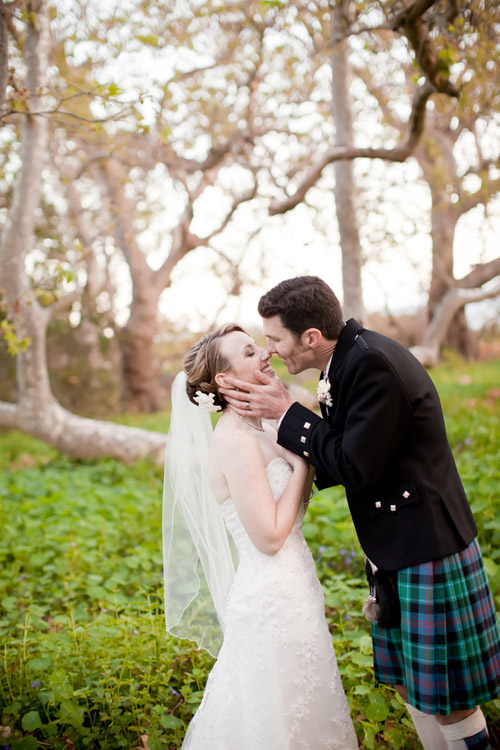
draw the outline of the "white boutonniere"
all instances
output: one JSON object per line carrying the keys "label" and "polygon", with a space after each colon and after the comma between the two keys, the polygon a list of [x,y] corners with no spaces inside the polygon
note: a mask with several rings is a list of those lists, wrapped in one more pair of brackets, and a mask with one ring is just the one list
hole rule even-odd
{"label": "white boutonniere", "polygon": [[205,411],[213,413],[221,411],[221,407],[214,404],[215,394],[213,393],[206,394],[198,390],[194,398],[200,408]]}
{"label": "white boutonniere", "polygon": [[327,377],[318,381],[317,392],[318,401],[325,404],[327,407],[331,407],[333,405],[332,398],[330,392],[331,385]]}

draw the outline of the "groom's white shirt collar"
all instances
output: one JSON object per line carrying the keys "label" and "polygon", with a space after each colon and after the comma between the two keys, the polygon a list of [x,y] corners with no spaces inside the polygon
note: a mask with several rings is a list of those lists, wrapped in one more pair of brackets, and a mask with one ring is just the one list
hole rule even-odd
{"label": "groom's white shirt collar", "polygon": [[325,368],[323,372],[324,374],[324,378],[328,378],[328,375],[329,371],[332,361],[334,353],[335,350],[334,350],[331,355]]}

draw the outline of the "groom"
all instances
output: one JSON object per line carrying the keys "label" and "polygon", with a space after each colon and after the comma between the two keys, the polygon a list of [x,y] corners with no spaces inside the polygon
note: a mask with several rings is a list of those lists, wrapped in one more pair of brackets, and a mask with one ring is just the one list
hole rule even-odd
{"label": "groom", "polygon": [[491,748],[485,720],[478,704],[497,698],[500,688],[500,633],[476,537],[477,529],[447,441],[441,406],[435,387],[424,368],[403,346],[350,320],[343,324],[341,307],[331,288],[317,276],[304,276],[283,281],[260,298],[259,309],[270,353],[279,355],[292,375],[311,367],[323,371],[318,390],[322,417],[293,401],[279,381],[256,372],[262,385],[250,386],[226,375],[223,395],[238,414],[279,420],[278,443],[316,466],[316,483],[319,489],[339,484],[345,487],[348,504],[362,548],[375,569],[395,582],[401,615],[394,626],[371,625],[376,681],[394,685],[405,701],[425,750],[487,750]]}

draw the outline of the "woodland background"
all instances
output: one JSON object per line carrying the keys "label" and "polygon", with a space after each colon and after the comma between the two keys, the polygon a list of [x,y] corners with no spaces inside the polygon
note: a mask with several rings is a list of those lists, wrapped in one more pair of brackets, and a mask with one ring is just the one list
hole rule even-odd
{"label": "woodland background", "polygon": [[[480,537],[498,606],[498,470],[500,231],[499,4],[494,0],[398,0],[224,1],[0,0],[0,398],[1,534],[0,625],[3,665],[0,684],[0,744],[10,748],[177,747],[202,691],[211,659],[164,635],[161,598],[161,467],[167,442],[170,383],[190,343],[281,278],[311,272],[335,280],[346,314],[404,342],[430,370],[443,396],[450,438],[480,527]],[[365,594],[361,556],[340,490],[329,490],[312,503],[305,531],[316,557],[345,686],[363,747],[417,748],[415,737],[396,696],[373,687],[368,630],[359,614]],[[410,277],[420,305],[393,305]],[[373,311],[367,291],[375,278],[383,291],[385,306]],[[300,397],[310,403],[315,384],[306,372]],[[494,731],[500,712],[496,702],[485,708]],[[293,241],[305,225],[312,243]],[[187,313],[175,308],[182,297]]]}

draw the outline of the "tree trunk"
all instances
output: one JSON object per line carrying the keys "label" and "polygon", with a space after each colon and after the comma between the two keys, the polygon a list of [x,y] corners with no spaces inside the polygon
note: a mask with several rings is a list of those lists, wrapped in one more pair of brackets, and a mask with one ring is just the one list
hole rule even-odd
{"label": "tree trunk", "polygon": [[25,58],[27,71],[26,86],[29,92],[29,113],[23,116],[21,135],[21,165],[15,181],[11,209],[3,231],[0,246],[0,283],[5,289],[8,319],[15,325],[17,338],[29,340],[28,348],[17,355],[17,376],[18,400],[16,404],[0,402],[0,425],[12,429],[20,429],[71,455],[89,458],[111,455],[126,462],[147,455],[161,462],[167,438],[161,434],[83,418],[72,414],[61,407],[52,394],[48,375],[45,349],[46,329],[52,311],[39,305],[31,289],[30,281],[25,270],[26,257],[31,248],[35,218],[40,196],[41,174],[48,149],[47,121],[36,113],[46,108],[42,93],[45,88],[50,34],[48,17],[47,0],[33,1],[27,23]]}
{"label": "tree trunk", "polygon": [[[458,216],[446,193],[431,187],[432,202],[431,215],[432,263],[431,285],[429,293],[428,308],[429,321],[432,322],[441,302],[449,292],[458,285],[454,277],[453,260],[453,250],[455,233]],[[466,358],[477,356],[477,344],[468,327],[464,308],[460,307],[455,313],[449,322],[448,328],[442,339],[443,343],[456,350]]]}
{"label": "tree trunk", "polygon": [[[430,188],[432,201],[431,210],[432,272],[428,303],[428,316],[430,325],[441,302],[449,292],[458,285],[454,275],[453,260],[454,240],[459,214],[450,197],[450,186],[455,183],[457,166],[453,153],[454,141],[434,123],[434,127],[421,143],[416,155],[424,173],[424,177]],[[450,346],[467,358],[475,356],[477,352],[477,345],[468,328],[464,308],[460,307],[455,313],[441,342]]]}
{"label": "tree trunk", "polygon": [[153,412],[158,410],[161,404],[158,383],[158,365],[154,351],[154,340],[157,330],[157,310],[159,298],[164,286],[148,263],[138,244],[134,222],[134,206],[126,194],[125,188],[127,175],[121,163],[114,157],[102,163],[101,172],[106,190],[109,197],[113,216],[116,241],[123,253],[130,271],[133,289],[129,320],[120,333],[120,343],[125,394],[128,403],[131,407],[144,412]]}
{"label": "tree trunk", "polygon": [[7,17],[8,9],[5,8],[5,4],[0,0],[0,111],[3,107],[5,99],[5,94],[8,78],[8,26]]}
{"label": "tree trunk", "polygon": [[68,213],[72,223],[76,226],[78,237],[81,243],[81,249],[85,262],[87,279],[81,295],[80,322],[75,332],[75,337],[79,344],[87,349],[89,363],[93,369],[104,369],[108,366],[100,351],[99,330],[93,319],[95,312],[95,300],[105,285],[105,275],[99,267],[93,247],[93,234],[90,224],[81,204],[81,199],[73,180],[66,175],[63,181],[65,186],[68,205]]}
{"label": "tree trunk", "polygon": [[159,370],[156,356],[154,350],[154,337],[157,331],[157,312],[159,297],[153,285],[145,283],[143,289],[141,283],[134,279],[134,290],[131,304],[129,320],[120,333],[120,346],[122,357],[122,364],[127,403],[141,412],[154,412],[160,410],[161,402],[159,390]]}
{"label": "tree trunk", "polygon": [[18,355],[17,370],[18,393],[20,404],[28,403],[38,410],[42,403],[49,402],[53,399],[48,378],[44,339],[50,313],[39,305],[31,289],[31,284],[25,270],[25,258],[31,246],[36,210],[38,206],[42,171],[47,147],[47,121],[36,113],[45,105],[39,93],[45,82],[49,47],[49,30],[46,0],[38,0],[33,6],[33,18],[28,22],[25,46],[25,56],[27,67],[26,87],[29,91],[29,114],[24,115],[21,126],[21,157],[22,166],[17,175],[9,217],[4,227],[0,251],[3,271],[8,315],[15,325],[17,336],[22,339],[32,336],[32,344]]}
{"label": "tree trunk", "polygon": [[[345,318],[355,317],[361,323],[365,316],[363,303],[361,271],[362,265],[362,254],[356,208],[356,189],[354,173],[354,165],[352,160],[336,161],[334,166],[335,180],[335,196],[336,212],[341,242],[344,310]],[[334,46],[331,58],[332,82],[332,113],[335,126],[335,146],[352,146],[354,141],[351,100],[349,90],[350,75],[346,43],[341,37],[346,22],[341,7],[336,3],[333,12],[333,34]]]}

